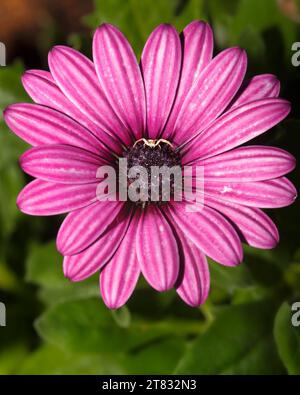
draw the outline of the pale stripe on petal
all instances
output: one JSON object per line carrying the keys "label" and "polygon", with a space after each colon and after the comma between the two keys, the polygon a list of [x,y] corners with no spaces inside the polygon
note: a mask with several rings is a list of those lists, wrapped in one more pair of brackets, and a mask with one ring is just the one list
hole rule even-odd
{"label": "pale stripe on petal", "polygon": [[106,158],[111,159],[111,157],[107,152],[103,150],[103,145],[90,131],[68,116],[61,112],[39,104],[21,103],[13,104],[7,107],[4,112],[4,118],[8,126],[21,138],[33,146],[52,144],[64,144],[76,146],[88,150]]}
{"label": "pale stripe on petal", "polygon": [[31,215],[42,215],[44,216],[61,214],[81,208],[90,204],[95,201],[96,193],[97,183],[87,184],[56,184],[37,179],[25,186],[18,196],[17,200],[17,204],[20,210],[25,213]]}
{"label": "pale stripe on petal", "polygon": [[185,163],[197,160],[208,158],[227,151],[240,145],[256,137],[270,129],[284,119],[290,111],[290,103],[282,99],[270,98],[255,101],[238,107],[224,114],[185,147]]}
{"label": "pale stripe on petal", "polygon": [[262,74],[253,77],[242,86],[227,110],[232,109],[237,106],[251,102],[257,100],[267,98],[275,98],[279,96],[280,90],[280,83],[276,76],[269,74]]}
{"label": "pale stripe on petal", "polygon": [[72,281],[81,281],[91,276],[98,271],[109,262],[116,252],[127,231],[131,216],[129,212],[128,215],[118,215],[104,234],[84,251],[74,255],[65,256],[63,265],[64,269],[64,275]]}
{"label": "pale stripe on petal", "polygon": [[237,182],[215,182],[209,181],[203,184],[205,193],[223,200],[252,207],[269,208],[276,208],[288,206],[294,202],[297,196],[297,192],[293,184],[285,177],[281,177],[273,180],[262,181],[241,183]]}
{"label": "pale stripe on petal", "polygon": [[148,137],[155,140],[161,132],[168,118],[172,105],[174,101],[180,75],[181,63],[181,45],[178,33],[173,26],[164,24],[159,26],[152,32],[147,41],[143,50],[141,58],[141,67],[145,86],[147,109],[147,127]]}
{"label": "pale stripe on petal", "polygon": [[216,211],[206,206],[203,207],[201,211],[187,211],[194,209],[192,203],[179,202],[171,204],[168,214],[182,231],[203,253],[223,265],[228,266],[234,266],[239,264],[242,260],[243,256],[243,252],[240,239],[238,235],[230,223],[226,220],[224,216],[220,214]]}
{"label": "pale stripe on petal", "polygon": [[210,285],[210,278],[209,269],[206,257],[202,251],[193,243],[187,238],[183,232],[176,228],[176,232],[178,235],[180,240],[181,264],[181,272],[177,281],[176,290],[183,301],[192,307],[196,307],[199,306],[205,302],[208,296]]}
{"label": "pale stripe on petal", "polygon": [[135,245],[137,227],[136,218],[133,218],[131,223],[117,251],[111,260],[103,269],[100,274],[100,292],[104,302],[109,308],[114,309],[119,308],[125,304],[132,294],[137,283],[140,273],[140,268],[137,257]]}
{"label": "pale stripe on petal", "polygon": [[213,34],[211,28],[207,23],[200,21],[194,21],[187,25],[184,29],[181,36],[182,40],[183,54],[182,66],[178,90],[173,108],[171,112],[170,117],[167,123],[166,130],[163,132],[162,137],[166,137],[172,133],[174,128],[178,113],[184,101],[194,82],[196,81],[200,74],[205,68],[212,58],[213,46]]}
{"label": "pale stripe on petal", "polygon": [[110,201],[98,201],[93,204],[79,210],[72,212],[67,215],[60,228],[57,237],[57,249],[64,255],[72,255],[81,252],[95,242],[108,228],[124,207],[124,202]]}
{"label": "pale stripe on petal", "polygon": [[109,24],[103,24],[95,32],[93,43],[93,56],[96,70],[101,86],[114,110],[126,126],[134,135],[137,140],[142,137],[145,127],[146,108],[145,101],[145,95],[142,77],[135,55],[130,45],[124,35],[115,27]]}
{"label": "pale stripe on petal", "polygon": [[188,93],[182,106],[178,114],[176,122],[174,126],[173,135],[176,143],[180,144],[191,139],[215,120],[228,105],[238,90],[243,80],[245,74],[247,62],[245,52],[238,48],[230,48],[222,52],[211,61],[199,76]]}
{"label": "pale stripe on petal", "polygon": [[97,127],[99,131],[99,136],[105,144],[116,152],[121,148],[117,145],[117,140],[113,140],[112,136],[127,144],[132,141],[130,135],[111,107],[99,84],[94,65],[90,60],[80,53],[71,48],[63,46],[55,46],[49,54],[49,65],[51,73],[60,89],[77,108],[91,121],[95,124],[96,128],[92,129],[97,133]]}
{"label": "pale stripe on petal", "polygon": [[231,220],[238,228],[245,240],[249,245],[257,248],[266,249],[274,248],[277,244],[279,240],[279,234],[275,224],[273,222],[263,211],[257,208],[249,207],[236,204],[226,201],[219,200],[213,197],[205,195],[205,204],[217,210]]}
{"label": "pale stripe on petal", "polygon": [[276,178],[284,175],[290,172],[295,168],[296,162],[295,158],[288,152],[280,148],[264,146],[243,146],[202,161],[195,162],[192,167],[203,166],[204,170],[204,182],[212,181],[215,182],[249,182],[266,180]]}
{"label": "pale stripe on petal", "polygon": [[141,270],[148,283],[155,289],[159,291],[165,291],[173,287],[178,276],[179,270],[179,253],[176,240],[172,230],[167,220],[156,206],[152,205],[142,212],[138,226],[136,244],[138,258]]}
{"label": "pale stripe on petal", "polygon": [[24,171],[34,177],[47,181],[57,183],[76,184],[83,184],[97,181],[97,172],[100,166],[104,164],[99,157],[92,153],[79,148],[65,145],[46,145],[32,148],[26,151],[20,158],[20,165]]}

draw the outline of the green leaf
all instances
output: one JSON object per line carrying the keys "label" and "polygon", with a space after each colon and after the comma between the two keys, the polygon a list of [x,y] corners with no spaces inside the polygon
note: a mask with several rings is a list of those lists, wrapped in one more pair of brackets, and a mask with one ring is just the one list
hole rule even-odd
{"label": "green leaf", "polygon": [[117,360],[111,360],[106,356],[105,358],[100,355],[91,354],[73,354],[67,353],[58,348],[49,345],[45,345],[40,348],[28,356],[19,369],[18,374],[34,375],[39,374],[55,375],[60,374],[66,375],[95,374],[124,374],[123,370],[118,364]]}
{"label": "green leaf", "polygon": [[277,355],[272,336],[272,326],[274,311],[274,307],[271,302],[261,302],[234,306],[229,306],[222,309],[206,332],[201,335],[190,345],[175,372],[178,374],[224,374],[228,373],[235,374],[275,374],[283,372],[283,368]]}
{"label": "green leaf", "polygon": [[[207,3],[208,12],[212,21],[218,46],[225,47],[238,45],[245,46],[246,50],[252,55],[251,62],[255,61],[259,64],[261,61],[263,67],[267,59],[273,68],[277,68],[278,64],[282,65],[282,59],[285,57],[289,62],[291,46],[293,42],[297,41],[298,31],[298,24],[285,16],[278,6],[276,1],[270,0],[261,1],[261,0],[211,0]],[[270,56],[277,64],[272,63]],[[254,41],[251,42],[250,36]]]}
{"label": "green leaf", "polygon": [[281,306],[276,316],[274,329],[274,333],[276,342],[278,349],[279,354],[289,374],[300,374],[300,327],[294,327],[291,322],[292,314],[291,308],[288,303],[284,302]]}
{"label": "green leaf", "polygon": [[24,344],[24,338],[22,342],[17,342],[1,350],[0,357],[0,375],[15,374],[26,356],[28,352],[27,346],[28,345]]}
{"label": "green leaf", "polygon": [[[0,126],[0,219],[1,225],[0,234],[0,238],[6,238],[12,231],[15,225],[19,213],[15,203],[17,195],[24,183],[24,179],[18,165],[18,159],[20,155],[24,150],[27,145],[13,133],[12,134],[1,119]],[[21,63],[16,63],[10,66],[0,67],[0,109],[1,113],[7,105],[24,100],[27,96],[21,84],[20,79],[23,69]]]}
{"label": "green leaf", "polygon": [[212,288],[217,287],[225,290],[231,294],[237,289],[242,288],[249,286],[253,284],[253,280],[251,275],[246,265],[243,262],[240,266],[234,267],[226,267],[219,264],[209,259],[211,279]]}
{"label": "green leaf", "polygon": [[28,96],[22,86],[21,81],[21,77],[24,70],[22,65],[20,62],[16,62],[9,66],[4,67],[0,67],[0,108],[2,112],[6,106],[15,102],[24,100],[28,101]]}
{"label": "green leaf", "polygon": [[125,368],[126,370],[126,374],[170,374],[173,372],[185,349],[185,342],[180,338],[167,338],[147,345],[144,347],[132,353],[121,356],[120,360]]}
{"label": "green leaf", "polygon": [[50,288],[56,287],[64,285],[68,283],[67,279],[63,276],[62,267],[62,258],[60,254],[56,251],[55,241],[50,242],[42,245],[36,245],[32,246],[31,250],[27,259],[26,270],[26,280],[33,283]]}
{"label": "green leaf", "polygon": [[124,328],[128,328],[130,324],[131,318],[130,312],[127,306],[123,306],[123,307],[117,310],[112,310],[111,312],[113,317],[115,321],[120,327]]}
{"label": "green leaf", "polygon": [[47,305],[52,305],[64,301],[72,299],[86,298],[99,295],[99,289],[98,280],[96,276],[79,283],[73,283],[64,277],[62,267],[63,257],[57,252],[55,242],[52,241],[42,245],[33,245],[28,256],[26,264],[26,280],[42,287],[42,288],[39,292],[40,299]]}
{"label": "green leaf", "polygon": [[184,335],[188,333],[199,333],[202,325],[200,313],[198,320],[177,320],[166,317],[163,319],[146,319],[142,316],[136,315],[131,311],[132,318],[129,325],[125,328],[117,325],[109,309],[101,302],[100,298],[88,298],[90,299],[75,300],[69,301],[55,305],[48,309],[36,322],[36,328],[40,336],[48,342],[69,351],[90,353],[99,352],[124,352],[130,350],[148,342],[153,341],[165,336]]}

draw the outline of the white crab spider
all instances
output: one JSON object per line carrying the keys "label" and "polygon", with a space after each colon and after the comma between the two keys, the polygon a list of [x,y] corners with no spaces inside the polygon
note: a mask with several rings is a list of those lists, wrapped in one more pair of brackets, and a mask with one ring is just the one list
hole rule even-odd
{"label": "white crab spider", "polygon": [[154,148],[158,146],[162,143],[164,143],[170,145],[172,147],[174,146],[168,141],[164,139],[157,139],[159,140],[153,139],[149,139],[141,138],[134,143],[133,147],[135,147],[137,143],[143,141],[145,147],[145,145],[146,145],[152,148]]}

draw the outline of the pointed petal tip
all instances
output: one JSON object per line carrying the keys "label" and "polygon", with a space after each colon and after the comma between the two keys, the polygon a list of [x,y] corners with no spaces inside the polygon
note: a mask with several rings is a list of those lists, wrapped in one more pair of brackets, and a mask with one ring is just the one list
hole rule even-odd
{"label": "pointed petal tip", "polygon": [[104,33],[108,33],[115,32],[122,35],[124,34],[118,29],[119,28],[115,25],[107,22],[103,22],[102,24],[98,26],[94,32],[93,38],[93,42],[94,42],[96,37],[100,34]]}
{"label": "pointed petal tip", "polygon": [[102,297],[102,299],[105,305],[111,310],[117,310],[124,306],[126,302],[110,299],[106,297]]}
{"label": "pointed petal tip", "polygon": [[109,292],[109,290],[105,289],[105,284],[102,279],[101,274],[100,275],[100,279],[99,284],[100,294],[104,303],[108,308],[112,310],[116,310],[120,308],[126,304],[131,295],[131,292],[130,294],[125,296],[122,294],[118,295],[113,292]]}
{"label": "pointed petal tip", "polygon": [[8,116],[9,111],[9,107],[11,106],[8,106],[4,108],[2,112],[4,121],[7,123],[6,121]]}
{"label": "pointed petal tip", "polygon": [[152,33],[161,31],[164,32],[164,31],[175,32],[177,33],[177,31],[175,27],[170,23],[163,23],[159,25],[152,31]]}
{"label": "pointed petal tip", "polygon": [[68,256],[64,256],[63,267],[63,273],[65,278],[71,282],[77,282],[81,281],[81,279],[76,277],[76,271],[72,270],[72,266],[68,264]]}
{"label": "pointed petal tip", "polygon": [[85,279],[80,279],[82,278],[76,276],[76,273],[73,273],[69,271],[71,270],[67,270],[65,271],[64,269],[64,276],[68,281],[73,283],[82,281]]}
{"label": "pointed petal tip", "polygon": [[231,47],[223,51],[224,55],[226,54],[226,56],[230,57],[233,59],[235,58],[237,62],[239,62],[242,66],[243,64],[243,70],[247,71],[246,70],[248,61],[247,53],[246,50],[240,47],[236,46],[235,47]]}
{"label": "pointed petal tip", "polygon": [[72,52],[73,48],[72,47],[68,47],[63,45],[55,45],[57,46],[53,46],[49,51],[48,56],[48,61],[50,66],[51,62],[57,60],[57,57],[65,55],[70,49]]}
{"label": "pointed petal tip", "polygon": [[187,25],[185,27],[183,30],[183,34],[197,34],[197,31],[201,30],[206,33],[204,34],[210,35],[213,40],[213,32],[211,27],[210,24],[203,20],[195,20],[193,21]]}
{"label": "pointed petal tip", "polygon": [[22,103],[13,103],[4,108],[3,113],[3,118],[6,124],[11,128],[11,122],[14,122],[16,119],[17,118],[15,113],[22,105]]}
{"label": "pointed petal tip", "polygon": [[176,291],[179,296],[185,304],[192,308],[197,308],[204,304],[207,299],[207,294],[205,298],[202,298],[202,296],[198,296],[200,297],[196,300],[190,298],[186,295],[181,294],[177,291]]}

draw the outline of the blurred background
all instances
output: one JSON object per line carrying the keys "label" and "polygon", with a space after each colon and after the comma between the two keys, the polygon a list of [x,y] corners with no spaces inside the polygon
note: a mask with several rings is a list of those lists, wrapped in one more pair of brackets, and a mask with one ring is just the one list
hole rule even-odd
{"label": "blurred background", "polygon": [[[299,200],[291,207],[273,210],[270,214],[279,227],[281,241],[277,249],[261,251],[245,246],[245,261],[239,268],[224,268],[211,261],[211,294],[206,304],[199,309],[192,309],[182,303],[173,291],[159,295],[142,281],[127,306],[118,311],[112,312],[105,308],[99,296],[97,276],[82,283],[73,284],[64,278],[62,271],[62,259],[56,251],[54,241],[61,217],[41,218],[26,216],[17,211],[15,201],[18,193],[28,180],[18,167],[18,157],[27,147],[7,129],[1,115],[0,126],[0,299],[7,307],[7,327],[0,327],[0,374],[165,374],[169,373],[196,374],[300,374],[300,329],[291,325],[291,303],[300,300],[300,211]],[[291,64],[293,42],[300,41],[300,0],[290,0],[140,0],[0,0],[0,41],[6,45],[7,52],[6,67],[0,67],[0,106],[2,111],[8,104],[30,100],[22,88],[20,77],[26,68],[47,68],[47,53],[54,44],[70,45],[90,56],[92,31],[104,21],[116,24],[129,38],[138,56],[148,35],[157,24],[164,22],[173,23],[179,31],[193,19],[203,19],[210,22],[214,30],[216,52],[226,47],[239,45],[247,50],[249,58],[248,76],[260,73],[275,73],[282,83],[281,96],[291,101],[293,110],[288,119],[259,139],[259,142],[282,147],[300,158],[300,68]],[[290,178],[297,186],[300,170],[292,172]]]}

